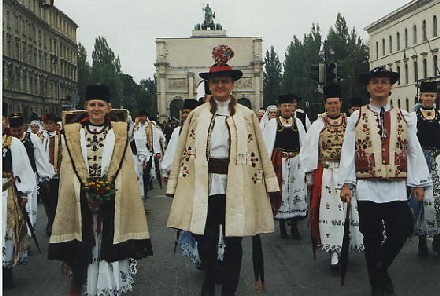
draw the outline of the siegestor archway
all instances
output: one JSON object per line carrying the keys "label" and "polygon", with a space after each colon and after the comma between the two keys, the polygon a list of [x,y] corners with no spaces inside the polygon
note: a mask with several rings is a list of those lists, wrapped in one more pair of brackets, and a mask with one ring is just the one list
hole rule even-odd
{"label": "siegestor archway", "polygon": [[180,120],[180,110],[182,109],[183,105],[183,99],[180,97],[174,97],[172,101],[170,103],[169,109],[170,114],[169,114],[171,118],[175,118]]}

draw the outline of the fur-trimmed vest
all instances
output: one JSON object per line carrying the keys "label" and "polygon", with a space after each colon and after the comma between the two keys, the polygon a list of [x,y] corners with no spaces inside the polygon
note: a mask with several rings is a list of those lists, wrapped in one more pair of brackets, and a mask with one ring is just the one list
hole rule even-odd
{"label": "fur-trimmed vest", "polygon": [[384,113],[384,126],[386,133],[386,137],[381,137],[381,130],[379,120],[379,115],[374,112],[368,107],[362,107],[359,111],[360,115],[355,130],[356,135],[355,146],[356,153],[355,154],[356,176],[359,179],[405,179],[407,176],[407,150],[408,146],[407,135],[407,124],[404,117],[398,108],[392,108]]}

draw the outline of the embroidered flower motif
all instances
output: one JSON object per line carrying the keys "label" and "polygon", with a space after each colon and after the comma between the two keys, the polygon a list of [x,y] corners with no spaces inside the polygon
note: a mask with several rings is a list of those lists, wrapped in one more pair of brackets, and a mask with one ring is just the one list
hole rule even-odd
{"label": "embroidered flower motif", "polygon": [[252,134],[248,134],[248,143],[251,143],[253,140],[253,135]]}
{"label": "embroidered flower motif", "polygon": [[255,172],[252,178],[252,180],[254,183],[255,184],[261,184],[263,181],[263,172],[261,170],[257,170],[257,172]]}
{"label": "embroidered flower motif", "polygon": [[189,136],[190,138],[195,139],[195,130],[193,129],[191,129]]}

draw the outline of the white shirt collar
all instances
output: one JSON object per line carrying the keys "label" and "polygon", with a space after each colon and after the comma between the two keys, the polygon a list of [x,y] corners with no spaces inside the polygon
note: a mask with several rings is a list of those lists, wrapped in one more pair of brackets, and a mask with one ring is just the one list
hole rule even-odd
{"label": "white shirt collar", "polygon": [[[381,113],[380,112],[382,106],[377,106],[370,103],[369,106],[371,110],[377,113]],[[392,107],[388,104],[382,107],[386,108],[385,109],[385,111],[389,111],[391,108]]]}
{"label": "white shirt collar", "polygon": [[221,102],[216,99],[215,98],[215,102],[217,105],[217,109],[216,114],[225,116],[229,116],[230,114],[229,107],[230,99],[226,100],[228,101]]}

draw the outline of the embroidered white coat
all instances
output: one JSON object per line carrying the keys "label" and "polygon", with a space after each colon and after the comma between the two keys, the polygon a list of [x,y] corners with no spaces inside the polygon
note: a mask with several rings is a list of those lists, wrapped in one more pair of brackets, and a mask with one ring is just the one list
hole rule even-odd
{"label": "embroidered white coat", "polygon": [[[228,168],[228,179],[226,191],[226,215],[225,236],[230,237],[240,237],[272,232],[274,228],[273,217],[267,192],[279,192],[278,182],[275,174],[263,140],[256,115],[247,108],[237,104],[235,114],[227,118],[226,122],[229,128],[231,142],[230,147],[230,160]],[[176,152],[168,183],[167,194],[174,197],[167,225],[168,227],[186,230],[196,234],[203,234],[205,227],[208,209],[208,162],[206,153],[208,145],[208,131],[212,116],[209,102],[192,111],[184,124]]]}

